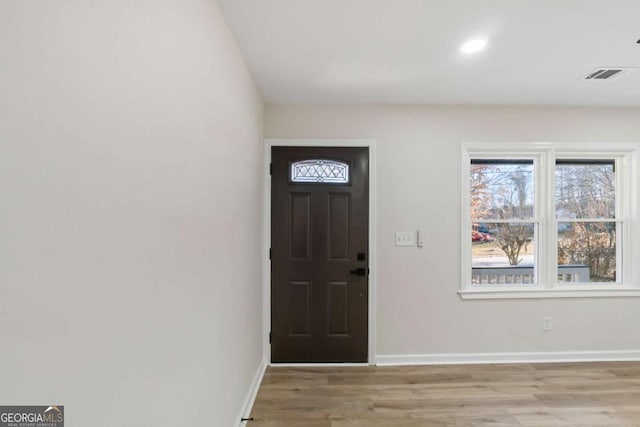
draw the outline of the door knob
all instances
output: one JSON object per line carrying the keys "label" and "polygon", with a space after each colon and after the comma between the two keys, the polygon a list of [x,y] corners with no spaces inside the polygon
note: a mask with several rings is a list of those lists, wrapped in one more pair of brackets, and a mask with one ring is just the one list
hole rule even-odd
{"label": "door knob", "polygon": [[365,268],[359,268],[351,270],[350,269],[350,274],[352,275],[365,276],[367,273],[367,269]]}

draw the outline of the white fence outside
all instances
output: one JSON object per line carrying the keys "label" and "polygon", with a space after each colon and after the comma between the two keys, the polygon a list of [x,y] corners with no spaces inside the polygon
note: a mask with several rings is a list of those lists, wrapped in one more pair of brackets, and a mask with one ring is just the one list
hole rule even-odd
{"label": "white fence outside", "polygon": [[[472,284],[516,284],[534,284],[534,266],[514,266],[472,267]],[[588,265],[562,265],[558,267],[558,282],[563,283],[590,282],[590,270]]]}

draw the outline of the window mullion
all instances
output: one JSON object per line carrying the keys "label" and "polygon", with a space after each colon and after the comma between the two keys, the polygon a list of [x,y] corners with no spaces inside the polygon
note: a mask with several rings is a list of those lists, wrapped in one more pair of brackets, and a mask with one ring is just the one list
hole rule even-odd
{"label": "window mullion", "polygon": [[634,253],[636,244],[630,233],[631,229],[631,221],[623,221],[629,218],[632,213],[631,208],[634,202],[635,196],[630,190],[632,180],[631,173],[634,169],[630,168],[629,162],[635,160],[635,155],[616,158],[615,168],[617,172],[615,176],[616,180],[615,184],[617,193],[616,202],[615,214],[618,231],[616,237],[616,243],[621,250],[618,250],[616,256],[616,265],[621,266],[620,270],[621,274],[617,281],[618,283],[631,282],[635,277],[635,263],[630,262]]}
{"label": "window mullion", "polygon": [[535,224],[540,222],[539,218],[521,219],[499,219],[483,218],[478,219],[472,219],[471,222],[474,223],[486,223],[507,224],[511,223],[516,224],[529,224],[533,223]]}
{"label": "window mullion", "polygon": [[540,260],[541,276],[541,287],[548,289],[552,289],[556,286],[557,278],[557,269],[556,265],[557,255],[557,224],[555,216],[555,151],[552,147],[541,159],[541,201],[540,205],[542,221],[541,224],[541,242],[540,246],[541,250]]}

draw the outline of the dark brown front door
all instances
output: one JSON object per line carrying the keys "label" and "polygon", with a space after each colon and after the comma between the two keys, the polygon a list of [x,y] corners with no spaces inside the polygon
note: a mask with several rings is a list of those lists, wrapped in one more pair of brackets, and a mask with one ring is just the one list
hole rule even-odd
{"label": "dark brown front door", "polygon": [[368,148],[312,147],[272,147],[271,249],[272,253],[271,291],[272,362],[366,362],[368,350],[368,202]]}

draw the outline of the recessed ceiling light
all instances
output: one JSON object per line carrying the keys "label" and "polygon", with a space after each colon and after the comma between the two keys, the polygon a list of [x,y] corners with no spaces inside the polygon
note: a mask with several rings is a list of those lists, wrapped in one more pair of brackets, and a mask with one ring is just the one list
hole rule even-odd
{"label": "recessed ceiling light", "polygon": [[487,43],[487,41],[483,39],[474,39],[464,43],[461,47],[461,51],[464,53],[474,53],[480,51],[486,47]]}

